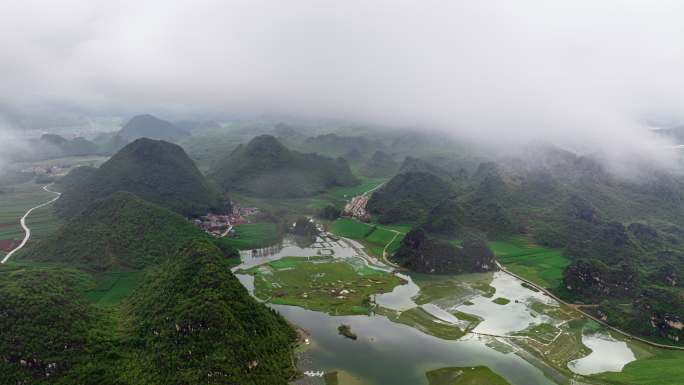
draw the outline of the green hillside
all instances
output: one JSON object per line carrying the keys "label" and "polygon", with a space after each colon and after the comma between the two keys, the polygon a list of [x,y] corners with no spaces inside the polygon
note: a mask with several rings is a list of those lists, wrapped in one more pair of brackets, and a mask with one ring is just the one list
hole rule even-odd
{"label": "green hillside", "polygon": [[382,223],[421,223],[432,209],[449,196],[451,189],[448,183],[431,173],[421,172],[408,172],[398,174],[373,194],[367,205],[368,210]]}
{"label": "green hillside", "polygon": [[76,188],[84,183],[97,172],[97,168],[88,166],[80,166],[73,169],[66,175],[56,180],[54,183],[61,191],[64,191],[65,189]]}
{"label": "green hillside", "polygon": [[246,145],[242,145],[237,148],[227,157],[218,163],[210,175],[225,191],[235,191],[243,194],[268,198],[290,198],[310,196],[327,190],[333,187],[355,186],[358,182],[351,172],[347,163],[342,159],[333,159],[314,154],[307,154],[290,150],[283,145],[275,138],[269,135],[263,135],[255,138]]}
{"label": "green hillside", "polygon": [[243,384],[284,385],[294,373],[292,365],[292,347],[296,337],[294,331],[281,316],[252,299],[239,281],[224,265],[218,249],[206,241],[195,241],[186,247],[184,251],[151,273],[147,281],[138,288],[127,305],[131,315],[131,329],[141,349],[134,355],[138,364],[131,377],[139,379],[131,383],[162,384],[193,384],[206,383],[208,373],[217,378],[210,383],[229,384]]}
{"label": "green hillside", "polygon": [[187,216],[201,215],[211,210],[225,210],[227,205],[217,191],[202,175],[180,146],[166,142],[148,139],[139,139],[126,146],[105,163],[92,175],[79,183],[65,189],[62,198],[56,202],[55,206],[58,214],[63,217],[72,217],[90,203],[118,191],[130,192],[146,200],[160,205]]}
{"label": "green hillside", "polygon": [[277,314],[252,298],[226,266],[219,250],[206,240],[196,240],[160,266],[148,269],[139,286],[130,296],[106,309],[96,308],[86,295],[98,287],[87,273],[74,270],[33,267],[18,265],[0,267],[0,356],[0,378],[6,384],[59,385],[85,384],[128,385],[242,384],[265,385],[285,385],[294,374],[292,350],[296,338],[294,330]]}
{"label": "green hillside", "polygon": [[504,241],[508,239],[524,239],[525,247],[547,248],[550,252],[512,258],[502,257],[501,261],[517,272],[543,286],[549,287],[569,302],[601,304],[596,313],[612,324],[639,335],[667,343],[681,344],[684,332],[672,326],[684,318],[680,296],[684,274],[681,258],[684,253],[684,180],[676,174],[647,168],[631,170],[641,178],[626,178],[607,169],[599,159],[577,155],[551,147],[541,146],[523,156],[500,162],[483,162],[471,173],[462,178],[451,178],[450,191],[439,190],[435,181],[446,179],[444,170],[423,160],[410,162],[411,168],[424,170],[434,178],[433,182],[406,177],[412,173],[401,173],[373,195],[367,206],[377,220],[398,223],[412,218],[432,235],[441,238],[460,239],[470,231],[484,233],[490,241]]}
{"label": "green hillside", "polygon": [[117,266],[121,267],[138,268],[157,263],[174,254],[180,246],[192,239],[210,239],[208,235],[180,215],[157,205],[145,201],[130,193],[118,192],[102,200],[96,201],[66,223],[53,235],[39,242],[30,245],[22,257],[28,259],[55,262],[63,262],[101,270]]}
{"label": "green hillside", "polygon": [[0,271],[0,322],[0,377],[4,384],[45,384],[53,382],[47,380],[58,378],[75,367],[84,364],[88,356],[88,335],[96,321],[92,306],[86,300],[82,291],[88,283],[86,275],[70,270],[13,269],[4,267]]}

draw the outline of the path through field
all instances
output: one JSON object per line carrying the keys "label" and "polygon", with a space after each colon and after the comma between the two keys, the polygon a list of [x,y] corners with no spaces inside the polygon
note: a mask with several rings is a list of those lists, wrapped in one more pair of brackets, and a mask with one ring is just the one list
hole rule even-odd
{"label": "path through field", "polygon": [[5,256],[0,262],[3,264],[7,262],[11,256],[22,248],[23,248],[30,238],[31,233],[30,229],[26,226],[26,219],[30,213],[34,210],[48,205],[54,202],[61,197],[61,193],[53,191],[48,188],[51,185],[47,185],[43,187],[43,191],[44,190],[51,193],[56,194],[56,197],[46,202],[33,207],[28,210],[21,219],[20,223],[25,232],[25,235],[21,243],[7,254]]}

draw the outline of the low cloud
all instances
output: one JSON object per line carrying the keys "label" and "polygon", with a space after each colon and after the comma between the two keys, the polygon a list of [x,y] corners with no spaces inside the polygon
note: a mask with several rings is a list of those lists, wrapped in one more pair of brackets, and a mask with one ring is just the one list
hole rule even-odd
{"label": "low cloud", "polygon": [[57,101],[94,109],[111,108],[133,111],[160,108],[179,112],[262,113],[341,118],[377,124],[422,127],[444,131],[504,148],[535,140],[548,141],[583,152],[602,152],[612,159],[632,159],[635,154],[650,162],[670,164],[675,154],[645,128],[650,121],[684,122],[684,50],[680,40],[684,33],[684,4],[680,1],[580,1],[550,3],[546,1],[341,1],[118,1],[68,0],[57,7],[50,1],[5,2],[0,8],[0,81],[0,102],[17,106]]}

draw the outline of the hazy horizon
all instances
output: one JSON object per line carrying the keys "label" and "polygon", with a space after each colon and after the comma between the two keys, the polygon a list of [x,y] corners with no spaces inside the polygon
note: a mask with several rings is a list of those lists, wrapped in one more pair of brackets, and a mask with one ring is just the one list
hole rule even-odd
{"label": "hazy horizon", "polygon": [[636,156],[654,164],[671,165],[675,155],[663,139],[650,134],[648,127],[654,123],[678,124],[684,122],[684,79],[677,75],[684,64],[684,50],[677,41],[684,33],[682,2],[611,1],[599,2],[581,1],[553,4],[537,1],[469,3],[461,2],[415,1],[389,2],[245,1],[115,2],[69,0],[57,8],[42,0],[0,5],[0,40],[5,48],[0,65],[3,86],[0,90],[0,128],[9,139],[13,112],[56,115],[60,110],[89,117],[109,114],[121,116],[157,110],[175,116],[287,115],[311,119],[322,118],[340,119],[368,124],[450,132],[460,138],[503,147],[539,140],[585,152],[599,152],[618,163]]}

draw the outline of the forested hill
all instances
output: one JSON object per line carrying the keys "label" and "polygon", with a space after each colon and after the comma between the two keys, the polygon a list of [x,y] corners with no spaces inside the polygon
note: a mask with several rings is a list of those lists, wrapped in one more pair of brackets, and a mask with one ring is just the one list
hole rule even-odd
{"label": "forested hill", "polygon": [[[675,173],[655,169],[633,170],[640,177],[617,175],[596,158],[576,155],[556,148],[537,148],[529,156],[509,159],[504,162],[484,162],[464,178],[450,179],[448,194],[435,193],[436,183],[417,183],[399,174],[373,195],[367,206],[377,220],[396,223],[411,222],[420,225],[431,234],[442,238],[461,239],[471,231],[486,233],[490,241],[514,236],[523,237],[532,243],[560,250],[569,265],[564,270],[563,283],[552,289],[559,295],[572,302],[602,304],[599,310],[609,322],[641,335],[672,342],[684,340],[684,331],[674,328],[684,317],[684,303],[680,295],[684,282],[684,177]],[[432,167],[422,167],[428,175],[443,174]],[[631,309],[616,305],[632,303]]]}
{"label": "forested hill", "polygon": [[296,338],[295,332],[280,315],[254,300],[238,280],[222,262],[219,250],[207,241],[194,241],[185,250],[152,273],[147,281],[133,295],[128,305],[132,315],[131,329],[140,344],[138,375],[143,378],[155,377],[154,384],[193,384],[206,383],[208,372],[212,375],[211,383],[224,384],[256,384],[271,385],[286,384],[288,378],[294,375],[292,348]]}
{"label": "forested hill", "polygon": [[333,159],[315,154],[302,153],[288,149],[274,137],[269,135],[262,135],[251,140],[248,144],[239,146],[227,157],[218,163],[210,175],[225,191],[234,191],[255,196],[277,198],[310,196],[338,186],[350,186],[359,183],[352,174],[347,162],[341,158]]}
{"label": "forested hill", "polygon": [[0,267],[0,315],[0,374],[3,384],[62,385],[83,384],[133,385],[242,384],[265,385],[285,385],[294,374],[292,353],[296,334],[282,317],[252,298],[226,266],[219,250],[206,240],[196,240],[159,266],[148,270],[142,283],[130,297],[110,311],[99,309],[87,300],[85,294],[93,282],[88,274],[74,270],[47,269],[35,267]]}
{"label": "forested hill", "polygon": [[451,194],[451,186],[439,177],[427,172],[405,172],[397,175],[373,194],[367,205],[368,210],[382,223],[414,223],[423,221],[431,209]]}
{"label": "forested hill", "polygon": [[[29,246],[21,257],[36,260],[67,263],[71,265],[101,270],[116,267],[140,268],[163,261],[176,253],[180,246],[194,239],[212,239],[204,232],[180,215],[155,204],[147,202],[130,193],[118,192],[106,198],[96,201],[63,225],[54,235]],[[225,250],[229,255],[231,250]]]}
{"label": "forested hill", "polygon": [[218,211],[227,210],[229,205],[219,192],[208,182],[182,148],[171,143],[143,138],[127,145],[105,163],[95,172],[80,183],[72,184],[65,188],[62,198],[57,201],[55,206],[58,214],[63,217],[72,217],[89,204],[118,191],[130,192],[146,200],[160,205],[187,216],[202,215],[211,210]]}
{"label": "forested hill", "polygon": [[126,140],[131,141],[144,137],[152,139],[163,140],[173,142],[189,135],[188,132],[165,120],[160,119],[148,114],[143,115],[138,115],[130,119],[119,131],[118,135]]}

